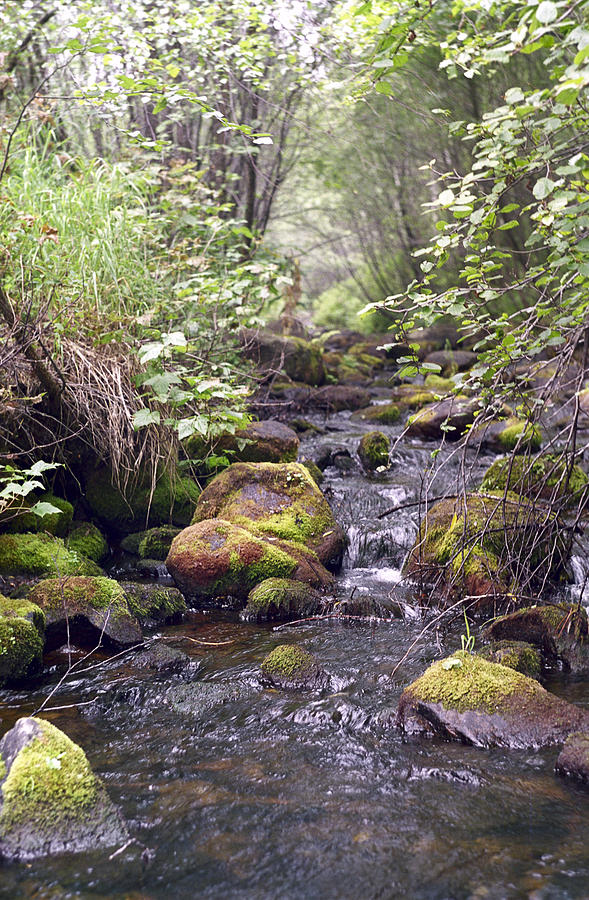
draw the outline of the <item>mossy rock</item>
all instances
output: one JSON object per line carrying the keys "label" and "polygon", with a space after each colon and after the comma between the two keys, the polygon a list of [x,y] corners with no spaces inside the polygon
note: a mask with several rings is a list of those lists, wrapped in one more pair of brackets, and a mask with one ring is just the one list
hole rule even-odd
{"label": "mossy rock", "polygon": [[45,619],[43,612],[35,605],[27,600],[9,599],[0,594],[0,686],[17,684],[39,672],[42,667]]}
{"label": "mossy rock", "polygon": [[362,421],[378,423],[385,426],[394,424],[399,420],[401,413],[398,403],[387,403],[370,406],[354,413],[352,418]]}
{"label": "mossy rock", "polygon": [[182,616],[187,610],[186,601],[178,589],[157,584],[129,582],[121,582],[120,586],[125,594],[130,612],[143,625],[149,622],[168,624],[179,622]]}
{"label": "mossy rock", "polygon": [[432,391],[439,395],[451,393],[456,389],[456,384],[453,379],[434,374],[428,374],[424,380],[424,386],[428,391]]}
{"label": "mossy rock", "polygon": [[441,400],[423,408],[408,418],[407,436],[428,440],[439,440],[443,438],[449,441],[457,441],[465,432],[468,426],[474,422],[479,406],[478,400],[469,398],[464,395],[457,395],[447,399]]}
{"label": "mossy rock", "polygon": [[323,482],[325,477],[323,473],[319,467],[315,462],[311,460],[303,459],[301,463],[307,470],[317,485],[320,487]]}
{"label": "mossy rock", "polygon": [[75,551],[66,547],[62,539],[45,534],[1,534],[0,539],[0,575],[45,576],[56,575],[101,575],[102,571],[98,565]]}
{"label": "mossy rock", "polygon": [[107,528],[117,533],[129,533],[138,531],[147,527],[168,524],[183,526],[190,522],[200,491],[199,486],[191,478],[179,477],[172,480],[166,472],[159,477],[152,494],[149,478],[144,475],[126,497],[112,484],[111,474],[108,469],[102,468],[94,471],[88,480],[86,487],[86,498],[93,513]]}
{"label": "mossy rock", "polygon": [[392,402],[400,411],[413,410],[417,410],[435,401],[439,392],[433,389],[429,389],[425,385],[405,384],[401,384],[394,388],[391,395]]}
{"label": "mossy rock", "polygon": [[165,560],[167,556],[173,540],[182,530],[174,526],[162,525],[144,532],[142,537],[138,544],[137,550],[140,558],[145,559]]}
{"label": "mossy rock", "polygon": [[[283,423],[276,420],[265,420],[260,422],[252,422],[245,428],[232,433],[222,434],[213,441],[208,441],[197,435],[186,440],[183,445],[185,454],[193,460],[206,462],[208,457],[229,454],[231,461],[254,462],[294,462],[298,457],[299,439],[295,431]],[[208,474],[208,465],[204,467]]]}
{"label": "mossy rock", "polygon": [[322,385],[325,380],[325,368],[323,362],[321,348],[299,337],[278,335],[267,332],[244,330],[241,336],[244,355],[256,363],[261,370],[281,368],[289,378],[295,381],[314,386]]}
{"label": "mossy rock", "polygon": [[576,732],[569,735],[558,757],[555,768],[558,774],[573,778],[584,783],[589,783],[589,731],[583,732]]}
{"label": "mossy rock", "polygon": [[236,463],[215,478],[202,493],[196,508],[193,523],[216,518],[223,519],[245,528],[257,537],[272,537],[300,544],[316,553],[321,563],[329,569],[337,568],[341,563],[345,542],[344,534],[335,521],[328,503],[305,467],[299,464]]}
{"label": "mossy rock", "polygon": [[441,375],[446,377],[469,369],[474,365],[477,360],[477,354],[471,351],[455,349],[457,350],[439,350],[429,353],[425,358],[426,363],[440,366]]}
{"label": "mossy rock", "polygon": [[249,593],[247,605],[242,614],[244,620],[260,621],[297,619],[314,615],[321,610],[321,598],[318,592],[309,585],[292,579],[282,578],[269,578],[260,583]]}
{"label": "mossy rock", "polygon": [[483,449],[501,453],[522,453],[539,450],[543,441],[543,433],[540,427],[522,419],[513,416],[506,419],[493,421],[479,425],[475,425],[470,431],[468,440],[470,446],[479,446]]}
{"label": "mossy rock", "polygon": [[274,687],[286,689],[318,689],[324,687],[328,680],[326,674],[314,656],[296,644],[284,644],[276,647],[265,657],[261,664],[262,678]]}
{"label": "mossy rock", "polygon": [[513,748],[539,747],[561,742],[573,731],[589,726],[589,713],[550,694],[534,680],[506,666],[484,660],[481,656],[460,651],[448,658],[435,663],[415,682],[403,691],[398,708],[397,723],[407,731],[433,733],[447,740],[458,740],[480,747],[503,746]]}
{"label": "mossy rock", "polygon": [[118,649],[141,642],[142,636],[138,621],[132,614],[124,591],[118,582],[105,577],[68,576],[68,577],[44,579],[35,585],[29,595],[29,599],[44,611],[46,618],[46,648],[50,650],[60,646],[70,639],[74,645],[93,648],[100,643],[110,649]]}
{"label": "mossy rock", "polygon": [[366,471],[372,472],[379,468],[386,468],[389,463],[389,458],[390,442],[387,436],[381,432],[377,431],[372,431],[364,434],[359,443],[358,450],[358,455],[363,466]]}
{"label": "mossy rock", "polygon": [[59,511],[41,516],[25,511],[7,522],[4,527],[8,533],[27,533],[46,532],[55,536],[62,537],[66,535],[73,518],[73,505],[66,500],[56,496],[52,493],[47,492],[34,498],[34,502],[49,503]]}
{"label": "mossy rock", "polygon": [[84,522],[75,525],[70,531],[66,540],[66,544],[67,548],[97,563],[101,562],[108,556],[109,550],[108,544],[103,534],[97,526],[89,522]]}
{"label": "mossy rock", "polygon": [[589,672],[589,625],[586,610],[582,607],[564,603],[552,605],[528,607],[498,618],[487,628],[486,633],[491,640],[516,640],[528,642],[538,648],[547,662],[560,663],[567,669],[575,673]]}
{"label": "mossy rock", "polygon": [[484,659],[506,666],[532,678],[539,679],[541,672],[542,658],[537,648],[528,643],[521,641],[512,641],[505,640],[493,642],[477,652]]}
{"label": "mossy rock", "polygon": [[431,506],[423,520],[414,546],[404,566],[404,572],[437,587],[437,599],[444,600],[459,591],[482,598],[479,607],[509,600],[508,594],[531,590],[533,585],[546,577],[556,578],[562,569],[564,562],[565,544],[557,521],[540,508],[514,493],[490,492],[467,494],[465,504],[462,498],[443,500]]}
{"label": "mossy rock", "polygon": [[579,496],[588,483],[588,477],[577,464],[573,465],[567,481],[566,477],[569,469],[567,461],[557,454],[544,454],[534,457],[523,456],[505,457],[494,461],[485,474],[481,486],[481,490],[503,490],[508,489],[531,499],[557,500],[564,501],[567,507],[579,501]]}
{"label": "mossy rock", "polygon": [[49,722],[36,718],[21,718],[0,742],[0,855],[11,860],[26,860],[46,855],[70,852],[93,851],[100,847],[122,845],[128,838],[127,829],[119,813],[109,799],[102,784],[92,771],[83,750]]}

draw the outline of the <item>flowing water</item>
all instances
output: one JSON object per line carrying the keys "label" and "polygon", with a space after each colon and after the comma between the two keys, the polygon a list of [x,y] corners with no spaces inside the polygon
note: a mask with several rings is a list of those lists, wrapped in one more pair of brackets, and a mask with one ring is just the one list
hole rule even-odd
{"label": "flowing water", "polygon": [[[165,629],[158,638],[190,655],[190,667],[176,674],[141,669],[130,658],[114,659],[72,677],[51,697],[48,707],[67,707],[43,713],[84,747],[92,764],[128,820],[135,843],[111,859],[108,852],[60,857],[0,868],[0,896],[10,898],[277,898],[490,898],[531,898],[541,900],[589,897],[589,809],[587,788],[554,776],[557,748],[535,751],[484,750],[432,740],[404,738],[393,723],[401,689],[421,673],[430,661],[457,648],[461,628],[420,634],[426,621],[415,612],[410,587],[403,583],[399,569],[416,533],[417,507],[406,506],[420,496],[422,471],[431,463],[431,448],[402,442],[394,452],[391,469],[368,480],[352,458],[337,456],[324,485],[339,521],[348,530],[349,546],[338,586],[340,600],[367,598],[394,612],[388,622],[316,621],[279,628],[242,623],[234,611],[192,612],[181,625]],[[316,654],[331,677],[329,689],[317,694],[269,690],[258,680],[259,664],[271,648],[286,641],[298,642]],[[54,653],[52,673],[34,692],[0,692],[1,731],[36,709],[56,683],[65,661]],[[320,422],[326,432],[304,441],[301,451],[309,457],[331,444],[354,449],[364,428],[342,413]],[[546,686],[575,703],[589,708],[589,688],[585,682],[554,670]],[[433,493],[452,492],[462,464],[450,451],[434,482]],[[584,586],[583,554],[574,562],[577,596]],[[474,460],[470,476],[474,480],[491,460]],[[380,520],[377,514],[400,504],[405,508]]]}

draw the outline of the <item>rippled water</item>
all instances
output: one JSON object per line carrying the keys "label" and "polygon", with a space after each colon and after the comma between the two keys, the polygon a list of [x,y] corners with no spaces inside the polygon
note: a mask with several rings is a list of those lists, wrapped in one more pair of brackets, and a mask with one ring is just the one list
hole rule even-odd
{"label": "rippled water", "polygon": [[[96,771],[105,779],[111,797],[120,805],[138,842],[111,860],[108,852],[50,859],[0,868],[1,897],[60,898],[397,898],[585,898],[589,896],[589,809],[587,789],[554,776],[557,747],[537,752],[486,751],[435,740],[405,739],[393,724],[400,691],[434,659],[458,646],[460,629],[418,637],[426,622],[410,610],[410,587],[402,583],[399,567],[416,531],[417,509],[411,506],[379,521],[375,516],[392,506],[411,502],[420,495],[420,474],[431,460],[430,448],[404,445],[395,452],[391,471],[368,480],[358,471],[328,470],[327,490],[339,520],[349,530],[350,544],[339,583],[340,598],[363,595],[398,601],[398,616],[385,623],[349,624],[320,621],[274,629],[240,622],[235,612],[192,613],[182,625],[167,629],[158,637],[190,655],[191,666],[176,676],[139,669],[131,659],[113,660],[69,680],[51,699],[50,705],[89,704],[45,714],[84,747]],[[329,689],[320,694],[273,691],[261,685],[258,663],[273,646],[286,641],[300,642],[318,656],[331,678]],[[33,712],[51,688],[46,682],[33,693],[0,692],[2,732],[20,716]],[[335,437],[352,449],[363,429],[341,415],[326,422],[332,430],[303,446],[308,456]],[[585,681],[551,672],[548,688],[589,709],[589,692]],[[436,490],[451,492],[461,463],[456,458],[436,477]]]}

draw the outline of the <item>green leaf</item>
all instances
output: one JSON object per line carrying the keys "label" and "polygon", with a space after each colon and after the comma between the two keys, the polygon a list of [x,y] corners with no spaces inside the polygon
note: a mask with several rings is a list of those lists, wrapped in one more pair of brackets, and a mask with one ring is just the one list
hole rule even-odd
{"label": "green leaf", "polygon": [[463,664],[461,660],[457,658],[450,658],[443,661],[441,665],[443,669],[447,671],[455,668],[459,668],[463,666]]}
{"label": "green leaf", "polygon": [[62,511],[50,503],[42,501],[39,501],[30,508],[30,512],[37,516],[42,517],[52,514],[56,514]]}
{"label": "green leaf", "polygon": [[135,430],[154,424],[160,424],[160,413],[156,410],[151,410],[147,408],[143,408],[134,413],[132,419],[133,426]]}
{"label": "green leaf", "polygon": [[536,199],[542,200],[549,196],[556,186],[555,182],[545,176],[536,182],[533,188],[533,194]]}

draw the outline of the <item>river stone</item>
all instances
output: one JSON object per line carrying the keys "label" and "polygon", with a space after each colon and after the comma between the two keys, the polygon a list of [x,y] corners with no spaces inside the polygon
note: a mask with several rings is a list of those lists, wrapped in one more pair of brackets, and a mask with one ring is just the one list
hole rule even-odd
{"label": "river stone", "polygon": [[[449,498],[432,505],[424,517],[415,543],[404,565],[404,572],[436,587],[437,599],[444,600],[460,591],[465,595],[481,597],[480,607],[512,598],[512,594],[523,588],[529,593],[532,584],[546,576],[556,577],[563,566],[564,544],[557,521],[548,519],[545,510],[511,492],[467,493],[465,500]],[[528,640],[524,635],[496,635],[492,636]],[[518,558],[518,570],[512,570],[511,559]],[[514,583],[515,574],[519,582]]]}
{"label": "river stone", "polygon": [[562,501],[562,505],[570,506],[578,502],[580,495],[588,483],[589,479],[579,466],[575,464],[569,469],[569,462],[561,455],[548,453],[532,457],[519,455],[500,458],[495,460],[485,473],[481,486],[481,490],[510,490],[533,500],[555,500]]}
{"label": "river stone", "polygon": [[497,619],[489,626],[486,632],[491,640],[514,640],[525,641],[539,648],[547,662],[560,662],[567,669],[575,673],[589,672],[589,626],[586,610],[579,606],[562,603],[556,605],[528,607]]}
{"label": "river stone", "polygon": [[359,410],[354,413],[352,419],[363,421],[377,423],[381,425],[388,426],[392,425],[400,418],[401,412],[397,403],[386,403],[384,404],[375,404]]}
{"label": "river stone", "polygon": [[469,431],[468,440],[468,447],[476,447],[498,453],[515,452],[521,453],[539,450],[543,440],[542,430],[537,425],[533,425],[527,421],[513,416],[502,420],[494,420],[475,426]]}
{"label": "river stone", "polygon": [[214,478],[201,495],[193,519],[193,524],[209,519],[220,518],[246,529],[258,537],[272,537],[300,544],[314,552],[322,564],[329,569],[337,569],[341,564],[345,543],[343,531],[336,523],[327,501],[305,467],[299,464],[236,463]]}
{"label": "river stone", "polygon": [[25,599],[9,599],[0,594],[0,686],[16,684],[39,672],[42,667],[44,640],[45,616],[38,606]]}
{"label": "river stone", "polygon": [[66,544],[67,548],[97,563],[101,562],[107,557],[109,550],[108,544],[103,534],[97,526],[89,522],[82,522],[80,523],[74,523],[66,539]]}
{"label": "river stone", "polygon": [[69,641],[77,646],[96,647],[100,643],[110,649],[118,650],[142,641],[141,629],[137,620],[131,613],[125,593],[119,583],[106,577],[67,576],[62,578],[44,579],[34,586],[29,595],[29,600],[39,606],[46,615],[46,650],[52,650]]}
{"label": "river stone", "polygon": [[478,655],[491,662],[499,663],[530,677],[538,679],[541,673],[542,658],[537,648],[526,642],[502,640],[503,641],[495,641],[479,650]]}
{"label": "river stone", "polygon": [[130,612],[143,625],[149,622],[164,624],[171,624],[179,622],[182,616],[187,610],[187,604],[182,594],[177,588],[165,586],[155,583],[142,583],[125,581],[120,583],[126,597]]}
{"label": "river stone", "polygon": [[155,645],[139,651],[130,659],[130,663],[136,668],[153,670],[158,672],[167,671],[179,672],[185,669],[192,664],[191,658],[185,653],[177,648],[171,647],[161,643]]}
{"label": "river stone", "polygon": [[251,360],[262,370],[283,370],[291,380],[314,386],[322,385],[325,380],[325,369],[323,364],[321,348],[299,337],[277,335],[245,328],[240,335],[244,355]]}
{"label": "river stone", "polygon": [[[422,407],[434,402],[441,391],[421,385],[409,384],[401,384],[393,389],[391,396],[392,404],[396,406],[401,412],[410,409],[421,409]],[[445,389],[443,393],[448,393]],[[450,390],[455,386],[453,384]]]}
{"label": "river stone", "polygon": [[65,547],[63,539],[46,534],[0,534],[0,575],[44,576],[59,575],[102,575],[102,569],[95,563],[76,552]]}
{"label": "river stone", "polygon": [[247,530],[226,520],[216,518],[199,522],[182,531],[174,541],[166,562],[169,572],[184,595],[194,604],[213,603],[219,599],[233,598],[245,601],[249,591],[259,583],[270,577],[291,577],[318,587],[327,586],[331,583],[331,577],[313,553],[301,545],[267,537],[257,537]]}
{"label": "river stone", "polygon": [[330,385],[313,391],[306,401],[307,408],[333,413],[344,410],[355,410],[367,406],[370,401],[370,394],[363,388],[351,385]]}
{"label": "river stone", "polygon": [[439,440],[444,437],[450,441],[456,441],[462,436],[467,427],[475,421],[475,415],[479,408],[479,401],[462,395],[457,395],[424,407],[408,419],[407,436],[428,440]]}
{"label": "river stone", "polygon": [[372,431],[364,434],[359,443],[358,450],[358,455],[363,466],[367,472],[373,472],[377,469],[387,467],[389,463],[389,456],[390,442],[387,436],[379,431]]}
{"label": "river stone", "polygon": [[558,757],[555,768],[558,773],[563,775],[572,777],[585,783],[589,783],[589,732],[576,732],[569,735]]}
{"label": "river stone", "polygon": [[240,616],[245,620],[258,621],[298,619],[314,615],[321,610],[321,595],[309,585],[292,579],[282,578],[269,578],[260,583],[249,593],[247,606]]}
{"label": "river stone", "polygon": [[477,360],[477,354],[473,352],[465,350],[439,350],[429,353],[425,358],[425,363],[439,365],[443,376],[449,376],[458,372],[462,372],[471,368]]}
{"label": "river stone", "polygon": [[[27,500],[23,501],[26,505],[22,513],[2,524],[3,530],[13,533],[42,532],[51,534],[58,537],[65,537],[72,520],[74,511],[71,502],[56,496],[49,491],[35,497],[32,501]],[[27,507],[37,502],[50,503],[57,511],[43,516],[39,516],[27,510]]]}
{"label": "river stone", "polygon": [[93,773],[82,749],[48,721],[36,718],[21,718],[0,742],[0,856],[10,860],[26,860],[57,853],[92,851],[97,848],[121,845],[128,839],[127,829],[119,813],[110,800],[101,782]]}
{"label": "river stone", "polygon": [[[249,462],[269,462],[278,463],[295,461],[298,455],[299,441],[297,434],[288,426],[276,420],[266,420],[259,422],[253,422],[244,429],[235,433],[235,435],[222,440],[216,450],[233,450],[236,461]],[[239,445],[242,440],[248,441],[243,447]]]}
{"label": "river stone", "polygon": [[589,727],[589,713],[550,694],[534,680],[508,667],[487,661],[476,655],[459,650],[453,656],[435,663],[415,682],[403,691],[398,708],[397,722],[405,731],[431,733],[448,740],[458,740],[479,747],[535,748],[562,742],[573,731]]}
{"label": "river stone", "polygon": [[296,644],[284,644],[276,647],[265,657],[261,664],[262,679],[274,687],[285,689],[316,690],[325,687],[329,680],[327,675],[314,656]]}

